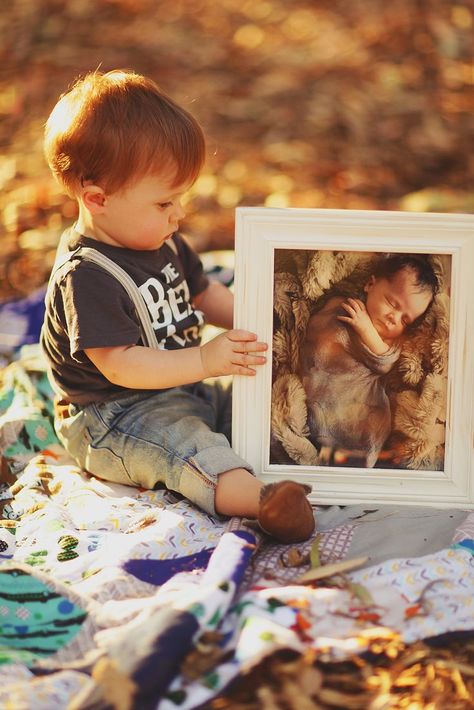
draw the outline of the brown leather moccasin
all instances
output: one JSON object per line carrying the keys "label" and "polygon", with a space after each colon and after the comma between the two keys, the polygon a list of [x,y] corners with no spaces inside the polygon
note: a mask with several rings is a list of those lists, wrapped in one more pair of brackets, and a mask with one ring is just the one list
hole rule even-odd
{"label": "brown leather moccasin", "polygon": [[296,543],[305,541],[311,536],[315,528],[315,520],[313,510],[306,496],[311,492],[311,486],[288,480],[266,485],[261,491],[259,512],[257,520],[262,531],[270,535],[282,543]]}

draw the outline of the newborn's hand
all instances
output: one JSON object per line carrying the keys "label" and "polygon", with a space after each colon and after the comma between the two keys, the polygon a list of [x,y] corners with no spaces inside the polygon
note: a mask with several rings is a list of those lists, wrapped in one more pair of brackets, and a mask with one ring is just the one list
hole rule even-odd
{"label": "newborn's hand", "polygon": [[255,366],[262,365],[266,362],[266,357],[257,354],[267,350],[267,344],[257,341],[257,336],[253,333],[242,330],[231,330],[219,335],[201,347],[201,360],[206,377],[234,374],[251,376],[255,375]]}
{"label": "newborn's hand", "polygon": [[337,316],[338,319],[350,325],[356,332],[359,336],[361,340],[371,351],[377,355],[381,355],[387,352],[389,348],[389,344],[382,339],[367,312],[365,304],[359,299],[348,298],[342,305],[347,314],[344,316]]}
{"label": "newborn's hand", "polygon": [[341,304],[347,315],[345,316],[337,316],[338,319],[351,325],[360,336],[371,333],[376,330],[367,312],[365,304],[359,299],[349,298]]}

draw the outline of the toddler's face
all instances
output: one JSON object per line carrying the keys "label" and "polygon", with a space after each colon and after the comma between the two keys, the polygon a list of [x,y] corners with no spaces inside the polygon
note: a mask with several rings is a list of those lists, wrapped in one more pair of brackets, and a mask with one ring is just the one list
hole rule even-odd
{"label": "toddler's face", "polygon": [[377,332],[385,340],[392,340],[402,335],[407,327],[423,314],[428,307],[432,299],[431,289],[420,290],[416,283],[416,274],[408,267],[397,272],[389,279],[385,277],[371,277],[364,290],[367,294],[366,309]]}
{"label": "toddler's face", "polygon": [[116,246],[139,250],[151,250],[159,248],[178,229],[180,220],[185,216],[181,203],[182,196],[190,188],[189,184],[172,187],[172,172],[161,176],[147,176],[117,192],[106,196],[105,211],[101,219],[101,228],[107,237],[107,241]]}

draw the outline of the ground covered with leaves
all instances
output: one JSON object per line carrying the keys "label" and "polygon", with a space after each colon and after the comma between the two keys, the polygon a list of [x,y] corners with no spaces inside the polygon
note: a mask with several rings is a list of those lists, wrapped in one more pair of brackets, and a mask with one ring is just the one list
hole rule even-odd
{"label": "ground covered with leaves", "polygon": [[209,707],[213,710],[325,710],[336,708],[343,710],[386,710],[391,709],[424,710],[467,710],[473,707],[474,689],[474,644],[472,640],[452,642],[436,648],[421,641],[406,647],[396,635],[374,628],[371,640],[371,652],[363,657],[356,657],[342,663],[329,663],[314,659],[311,654],[298,657],[290,652],[280,652],[266,659],[235,682],[226,694],[213,700]]}
{"label": "ground covered with leaves", "polygon": [[[234,208],[246,205],[465,212],[474,210],[474,175],[472,107],[472,4],[464,0],[253,0],[9,0],[0,10],[0,299],[27,294],[46,282],[60,232],[75,219],[76,206],[52,181],[42,155],[42,127],[57,98],[77,76],[94,69],[131,68],[150,76],[200,119],[208,139],[208,162],[190,197],[184,229],[198,250],[233,247]],[[212,708],[372,708],[472,708],[474,665],[473,641],[453,641],[438,648],[421,643],[405,648],[397,637],[377,636],[376,627],[370,656],[335,665],[310,657],[298,658],[280,653],[249,670],[225,695],[213,701]]]}
{"label": "ground covered with leaves", "polygon": [[[310,563],[309,571],[293,580],[293,584],[308,584],[314,588],[350,590],[360,605],[355,623],[360,623],[360,631],[355,636],[363,652],[336,662],[329,638],[327,648],[310,649],[301,654],[291,649],[278,649],[274,653],[252,661],[229,686],[225,691],[199,710],[402,710],[447,710],[468,710],[474,706],[474,634],[469,630],[406,644],[397,632],[383,625],[369,590],[362,585],[351,582],[346,572],[360,565],[364,559],[321,564],[318,535],[310,551],[303,557],[297,548],[290,548],[280,560],[281,567],[298,569],[301,565]],[[186,658],[181,668],[183,676],[193,680],[223,660],[219,653],[219,633],[206,633]],[[425,594],[437,581],[428,583],[418,602],[407,608],[405,614],[412,616],[425,614]],[[307,628],[301,616],[299,633],[303,639]]]}
{"label": "ground covered with leaves", "polygon": [[193,191],[184,228],[198,249],[233,247],[234,207],[252,205],[447,211],[473,211],[474,171],[472,145],[472,7],[467,0],[392,0],[290,0],[159,0],[10,0],[0,11],[0,207],[2,211],[0,230],[2,265],[0,298],[28,292],[45,281],[59,233],[75,218],[75,205],[53,184],[42,156],[42,126],[57,97],[79,75],[91,70],[128,67],[149,75],[200,119],[208,139],[208,164]]}

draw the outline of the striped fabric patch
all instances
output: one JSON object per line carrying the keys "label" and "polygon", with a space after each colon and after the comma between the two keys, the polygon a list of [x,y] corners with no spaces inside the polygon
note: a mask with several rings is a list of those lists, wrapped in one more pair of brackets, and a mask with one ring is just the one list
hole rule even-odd
{"label": "striped fabric patch", "polygon": [[79,631],[88,614],[84,610],[37,578],[20,569],[0,569],[0,663],[21,662],[32,666],[37,659],[46,657],[54,653],[72,640]]}

